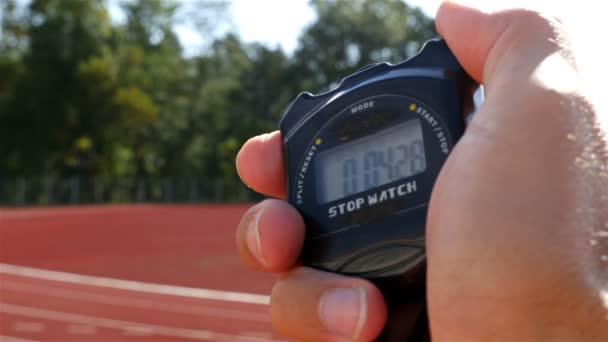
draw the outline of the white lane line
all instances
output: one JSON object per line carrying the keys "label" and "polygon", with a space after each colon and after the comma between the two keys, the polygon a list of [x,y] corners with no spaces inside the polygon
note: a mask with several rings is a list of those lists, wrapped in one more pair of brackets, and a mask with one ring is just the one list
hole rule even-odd
{"label": "white lane line", "polygon": [[136,336],[140,337],[145,336],[153,336],[154,334],[154,330],[149,327],[134,326],[130,326],[123,330],[123,335],[128,336]]}
{"label": "white lane line", "polygon": [[39,341],[13,337],[14,336],[0,335],[0,336],[0,341],[5,342],[37,342]]}
{"label": "white lane line", "polygon": [[166,326],[147,324],[136,322],[104,318],[44,309],[3,303],[0,307],[0,312],[7,314],[23,316],[33,318],[64,322],[70,323],[92,325],[98,327],[119,330],[126,332],[138,331],[161,336],[199,340],[220,341],[267,342],[272,340],[256,337],[235,335],[215,332],[207,330],[193,329],[185,329]]}
{"label": "white lane line", "polygon": [[31,333],[39,333],[44,331],[45,329],[45,325],[39,322],[19,321],[14,323],[13,329],[18,332]]}
{"label": "white lane line", "polygon": [[92,325],[76,324],[69,324],[66,329],[67,333],[71,335],[95,335],[97,332],[97,327]]}
{"label": "white lane line", "polygon": [[198,305],[163,302],[158,300],[140,299],[136,299],[126,296],[99,294],[76,290],[65,290],[43,285],[32,285],[17,281],[4,280],[1,287],[5,291],[65,299],[69,301],[81,301],[107,305],[113,305],[131,308],[157,310],[157,311],[200,316],[207,316],[219,318],[226,318],[236,320],[270,323],[269,315],[243,310],[227,309]]}
{"label": "white lane line", "polygon": [[0,264],[0,273],[39,279],[76,284],[102,287],[141,292],[213,300],[265,305],[269,304],[269,296],[247,293],[196,288],[159,284],[103,277],[85,275],[40,269],[1,263]]}

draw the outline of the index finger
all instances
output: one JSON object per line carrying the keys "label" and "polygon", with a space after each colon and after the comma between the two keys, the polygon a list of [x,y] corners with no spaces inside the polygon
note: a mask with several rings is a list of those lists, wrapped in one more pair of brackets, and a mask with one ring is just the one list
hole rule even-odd
{"label": "index finger", "polygon": [[242,180],[252,189],[263,194],[279,198],[285,198],[286,193],[283,148],[282,136],[278,130],[274,132],[257,136],[250,139],[243,145],[237,156],[236,161],[237,172]]}

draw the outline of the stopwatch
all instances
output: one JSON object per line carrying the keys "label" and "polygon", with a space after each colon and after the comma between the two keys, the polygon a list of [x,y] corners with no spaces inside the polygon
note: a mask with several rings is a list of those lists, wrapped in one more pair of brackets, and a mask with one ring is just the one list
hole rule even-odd
{"label": "stopwatch", "polygon": [[[287,177],[287,201],[301,213],[306,225],[306,236],[301,256],[302,264],[321,270],[369,279],[380,287],[389,306],[396,293],[407,293],[409,289],[424,289],[425,253],[425,228],[429,202],[434,184],[444,163],[465,129],[465,118],[475,110],[474,94],[479,87],[461,66],[442,38],[428,40],[416,55],[398,64],[381,63],[369,65],[342,80],[336,88],[322,94],[301,93],[290,105],[281,119],[280,126],[284,144],[285,165]],[[411,290],[412,296],[424,296],[424,292]]]}

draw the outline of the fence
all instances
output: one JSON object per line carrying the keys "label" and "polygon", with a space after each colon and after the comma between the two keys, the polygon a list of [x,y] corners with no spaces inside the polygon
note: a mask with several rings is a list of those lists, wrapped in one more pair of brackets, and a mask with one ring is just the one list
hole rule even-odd
{"label": "fence", "polygon": [[255,193],[239,181],[228,181],[221,179],[206,179],[190,177],[143,178],[122,178],[118,179],[73,177],[65,178],[31,178],[20,177],[16,178],[0,178],[0,206],[68,205],[115,203],[190,203],[213,202],[241,202],[257,200],[262,197]]}

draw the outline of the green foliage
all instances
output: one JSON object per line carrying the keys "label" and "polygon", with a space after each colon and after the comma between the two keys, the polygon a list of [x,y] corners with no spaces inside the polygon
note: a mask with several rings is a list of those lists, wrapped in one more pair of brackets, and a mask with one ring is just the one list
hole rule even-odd
{"label": "green foliage", "polygon": [[312,0],[311,4],[318,14],[318,20],[305,30],[299,40],[299,47],[296,53],[296,72],[304,84],[314,88],[327,87],[347,75],[368,64],[385,61],[398,62],[410,56],[419,49],[421,43],[435,35],[434,22],[423,14],[419,9],[411,7],[399,0]]}
{"label": "green foliage", "polygon": [[[121,5],[127,21],[121,25],[110,21],[105,0],[32,0],[24,6],[22,1],[4,0],[0,5],[0,152],[0,177],[42,176],[49,177],[75,175],[83,177],[151,177],[157,179],[202,177],[209,180],[208,188],[219,178],[230,187],[228,191],[236,194],[242,186],[234,169],[234,160],[240,147],[249,137],[276,129],[282,113],[292,99],[301,91],[319,92],[333,86],[344,76],[367,64],[381,61],[398,62],[415,52],[423,41],[435,35],[433,21],[400,0],[311,0],[317,19],[300,35],[298,48],[292,56],[256,43],[244,44],[236,35],[229,33],[219,36],[216,29],[226,17],[227,2],[223,0],[197,0],[181,4],[177,1],[149,0],[122,1]],[[185,56],[174,29],[178,22],[195,28],[210,43],[197,56]]]}
{"label": "green foliage", "polygon": [[114,96],[114,104],[122,111],[120,116],[124,118],[126,127],[129,128],[139,125],[143,125],[153,121],[156,117],[159,108],[154,104],[148,95],[138,88],[134,86],[123,88],[118,89]]}

